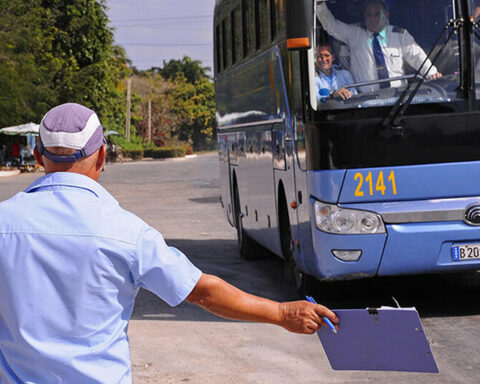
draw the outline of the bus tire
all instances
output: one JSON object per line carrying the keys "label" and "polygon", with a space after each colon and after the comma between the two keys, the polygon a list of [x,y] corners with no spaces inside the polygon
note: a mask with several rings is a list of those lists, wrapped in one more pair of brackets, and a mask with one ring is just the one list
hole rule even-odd
{"label": "bus tire", "polygon": [[263,253],[263,248],[246,234],[243,228],[242,221],[243,214],[240,208],[241,207],[240,202],[239,194],[237,185],[235,183],[234,190],[234,203],[235,221],[235,225],[237,233],[237,245],[239,252],[241,258],[245,260],[254,260],[260,258]]}

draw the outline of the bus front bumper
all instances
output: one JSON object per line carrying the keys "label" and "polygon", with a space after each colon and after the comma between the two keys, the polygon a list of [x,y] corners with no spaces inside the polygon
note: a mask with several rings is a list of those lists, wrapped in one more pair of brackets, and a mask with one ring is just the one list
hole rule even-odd
{"label": "bus front bumper", "polygon": [[[315,229],[313,236],[314,249],[316,257],[308,263],[304,258],[305,271],[321,280],[355,279],[365,277],[433,273],[474,270],[480,269],[480,258],[459,258],[454,255],[453,247],[457,246],[478,244],[480,250],[480,227],[470,226],[462,222],[446,222],[415,223],[401,224],[386,224],[386,234],[360,235],[337,235],[325,233]],[[361,255],[357,261],[344,261],[334,255],[334,250],[351,251],[361,250]]]}

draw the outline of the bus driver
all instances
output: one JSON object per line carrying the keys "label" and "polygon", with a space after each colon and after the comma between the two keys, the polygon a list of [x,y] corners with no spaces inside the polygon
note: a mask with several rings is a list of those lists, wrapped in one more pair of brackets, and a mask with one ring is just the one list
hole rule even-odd
{"label": "bus driver", "polygon": [[[351,71],[356,82],[360,82],[385,79],[393,77],[404,76],[404,61],[417,70],[426,58],[425,52],[415,41],[408,31],[403,28],[388,25],[390,15],[388,6],[384,0],[367,0],[364,11],[365,28],[351,24],[347,24],[335,19],[324,2],[321,2],[317,8],[317,16],[326,32],[349,46],[351,57]],[[359,88],[364,92],[379,88],[398,87],[406,83],[398,80],[381,82],[373,85]],[[422,69],[421,74],[429,80],[438,78],[443,75],[434,66],[426,73],[431,64],[429,59]]]}

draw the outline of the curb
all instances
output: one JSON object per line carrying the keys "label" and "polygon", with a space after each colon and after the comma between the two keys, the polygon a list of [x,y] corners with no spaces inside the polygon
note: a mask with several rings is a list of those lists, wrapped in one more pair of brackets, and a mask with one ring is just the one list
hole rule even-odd
{"label": "curb", "polygon": [[19,170],[14,170],[10,171],[0,171],[0,177],[5,177],[14,176],[19,174],[22,172]]}

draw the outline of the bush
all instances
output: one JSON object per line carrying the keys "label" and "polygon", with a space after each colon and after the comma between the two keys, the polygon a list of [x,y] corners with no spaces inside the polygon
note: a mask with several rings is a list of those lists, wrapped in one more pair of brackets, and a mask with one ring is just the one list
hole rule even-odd
{"label": "bush", "polygon": [[146,149],[144,154],[148,157],[157,158],[182,157],[186,155],[187,151],[186,147],[184,146],[180,146],[182,147],[158,147],[150,149]]}
{"label": "bush", "polygon": [[130,158],[134,160],[138,160],[143,158],[144,154],[144,150],[142,145],[138,138],[132,138],[132,141],[128,142],[123,137],[119,136],[114,136],[110,139],[115,145],[120,146],[123,158]]}
{"label": "bush", "polygon": [[122,148],[122,154],[124,158],[130,158],[134,160],[139,160],[143,158],[144,156],[144,152],[143,148],[135,149]]}

